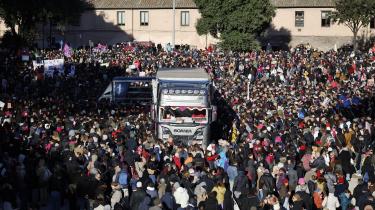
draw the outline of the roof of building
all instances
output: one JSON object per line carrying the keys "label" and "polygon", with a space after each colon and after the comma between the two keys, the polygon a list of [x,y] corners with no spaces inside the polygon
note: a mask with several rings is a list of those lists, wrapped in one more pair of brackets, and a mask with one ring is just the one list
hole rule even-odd
{"label": "roof of building", "polygon": [[329,7],[327,8],[335,7],[335,0],[271,0],[271,2],[275,7],[280,8],[304,8],[309,7],[309,8],[313,7],[320,8]]}
{"label": "roof of building", "polygon": [[[149,9],[166,8],[164,9],[172,8],[173,4],[173,0],[90,0],[90,1],[96,9],[119,9],[117,8],[126,9]],[[326,7],[335,7],[335,0],[271,0],[271,2],[275,7],[280,8],[294,8],[315,7],[321,8]],[[176,0],[176,8],[197,8],[193,0]]]}
{"label": "roof of building", "polygon": [[[99,9],[113,9],[117,8],[128,9],[150,9],[165,8],[165,9],[174,7],[173,6],[173,0],[91,0],[90,2],[93,4],[94,8]],[[196,8],[196,6],[194,2],[194,0],[176,0],[176,8]]]}

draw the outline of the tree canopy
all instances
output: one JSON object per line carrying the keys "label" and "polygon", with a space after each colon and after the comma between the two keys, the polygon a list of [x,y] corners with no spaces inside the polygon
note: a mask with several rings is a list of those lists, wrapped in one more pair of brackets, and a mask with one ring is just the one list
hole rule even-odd
{"label": "tree canopy", "polygon": [[232,50],[237,50],[241,51],[253,49],[259,47],[259,43],[257,39],[269,26],[273,16],[275,15],[275,9],[269,0],[260,1],[256,0],[194,0],[201,14],[201,18],[197,21],[196,29],[200,35],[209,34],[216,38],[220,38],[220,46],[225,49]]}
{"label": "tree canopy", "polygon": [[52,23],[62,29],[67,25],[72,24],[79,21],[81,15],[85,10],[91,6],[86,0],[11,0],[0,0],[0,17],[4,22],[6,26],[10,28],[11,35],[22,39],[27,43],[31,43],[38,32],[37,28],[39,24],[43,24]]}
{"label": "tree canopy", "polygon": [[363,27],[367,27],[369,24],[371,19],[375,14],[375,0],[336,0],[336,11],[332,12],[332,17],[334,21],[340,24],[345,24],[353,33],[353,44],[355,51],[357,48],[357,39],[359,30]]}

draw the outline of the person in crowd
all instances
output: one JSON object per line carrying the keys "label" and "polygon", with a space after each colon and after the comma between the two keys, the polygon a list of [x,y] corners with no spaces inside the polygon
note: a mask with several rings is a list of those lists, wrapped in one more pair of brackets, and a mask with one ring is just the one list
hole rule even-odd
{"label": "person in crowd", "polygon": [[[2,85],[0,97],[0,209],[34,209],[153,209],[181,210],[200,209],[204,210],[259,209],[353,209],[373,209],[375,205],[375,157],[373,153],[375,136],[375,70],[374,66],[375,54],[374,50],[353,52],[342,49],[323,52],[303,45],[284,51],[273,50],[271,45],[265,50],[245,52],[228,52],[217,49],[170,49],[134,43],[120,43],[113,45],[99,45],[90,50],[84,48],[72,49],[72,53],[67,56],[60,50],[29,49],[33,62],[20,64],[17,56],[0,55],[0,60],[7,57],[9,62],[8,69],[0,71]],[[204,68],[212,80],[216,90],[214,96],[219,112],[209,147],[205,148],[192,144],[175,144],[172,136],[167,140],[157,139],[152,133],[153,125],[148,107],[138,104],[120,105],[104,100],[97,100],[110,81],[117,76],[155,76],[159,68]],[[64,58],[62,67],[46,68],[37,61],[35,53],[47,60],[55,60]]]}

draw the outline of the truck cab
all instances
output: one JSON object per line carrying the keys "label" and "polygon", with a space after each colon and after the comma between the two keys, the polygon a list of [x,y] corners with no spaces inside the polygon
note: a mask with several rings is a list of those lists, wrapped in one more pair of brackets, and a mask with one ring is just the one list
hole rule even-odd
{"label": "truck cab", "polygon": [[216,106],[212,103],[213,91],[213,87],[209,76],[204,69],[163,69],[158,71],[156,77],[153,82],[153,103],[152,114],[155,125],[156,134],[159,139],[166,140],[170,138],[177,144],[189,145],[197,143],[205,147],[208,145],[210,138],[210,124],[216,120]]}

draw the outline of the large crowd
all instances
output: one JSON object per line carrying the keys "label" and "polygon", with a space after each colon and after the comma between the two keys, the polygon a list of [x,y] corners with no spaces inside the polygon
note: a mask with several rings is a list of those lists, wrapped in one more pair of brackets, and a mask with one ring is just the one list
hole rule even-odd
{"label": "large crowd", "polygon": [[[224,52],[210,48],[204,50],[190,49],[186,46],[173,50],[153,46],[119,44],[95,49],[75,49],[67,58],[62,50],[49,50],[30,52],[46,59],[65,58],[65,65],[75,65],[75,73],[72,77],[68,71],[48,77],[43,75],[43,67],[34,68],[30,62],[20,64],[15,56],[0,74],[2,79],[0,101],[4,102],[0,111],[0,210],[54,209],[104,210],[117,209],[148,210],[246,210],[261,209],[286,210],[343,209],[375,209],[375,157],[373,153],[375,134],[375,99],[374,95],[375,59],[375,48],[365,52],[354,52],[342,50],[322,52],[305,45],[292,48],[288,51],[257,51],[245,53]],[[140,105],[118,105],[96,100],[114,76],[154,75],[158,69],[172,67],[204,67],[212,78],[218,93],[220,136],[207,147],[174,145],[172,137],[166,143],[154,137],[153,126],[148,109]]]}

